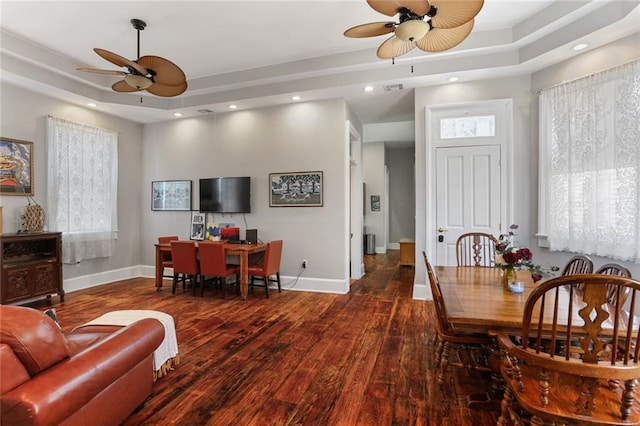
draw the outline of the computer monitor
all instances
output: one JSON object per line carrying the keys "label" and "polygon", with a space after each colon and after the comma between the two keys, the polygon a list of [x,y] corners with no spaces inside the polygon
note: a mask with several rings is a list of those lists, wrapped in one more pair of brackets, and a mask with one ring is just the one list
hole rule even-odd
{"label": "computer monitor", "polygon": [[247,229],[245,235],[245,240],[246,240],[248,244],[258,244],[257,229]]}

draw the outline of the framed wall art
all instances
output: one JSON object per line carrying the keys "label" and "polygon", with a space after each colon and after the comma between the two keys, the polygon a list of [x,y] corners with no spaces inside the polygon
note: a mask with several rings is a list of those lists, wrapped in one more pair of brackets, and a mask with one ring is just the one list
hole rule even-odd
{"label": "framed wall art", "polygon": [[34,195],[33,188],[33,143],[24,141],[0,137],[0,195],[23,195],[30,196]]}
{"label": "framed wall art", "polygon": [[191,211],[191,203],[192,181],[188,180],[173,180],[171,181],[152,181],[152,204],[151,209],[154,211]]}
{"label": "framed wall art", "polygon": [[380,195],[371,195],[371,211],[380,211]]}
{"label": "framed wall art", "polygon": [[205,231],[206,213],[202,212],[192,212],[191,224],[190,231],[190,240],[205,240]]}
{"label": "framed wall art", "polygon": [[317,207],[323,205],[323,172],[318,171],[306,172],[274,173],[269,174],[270,192],[270,207]]}

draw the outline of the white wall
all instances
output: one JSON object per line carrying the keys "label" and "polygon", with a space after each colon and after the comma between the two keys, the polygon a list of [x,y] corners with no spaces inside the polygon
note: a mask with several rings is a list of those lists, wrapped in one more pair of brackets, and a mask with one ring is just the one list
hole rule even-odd
{"label": "white wall", "polygon": [[[199,209],[198,179],[202,178],[224,176],[251,176],[251,213],[245,215],[215,215],[214,221],[232,222],[241,227],[241,236],[247,227],[258,229],[258,237],[264,241],[284,239],[281,275],[292,279],[299,273],[302,260],[307,258],[308,266],[294,288],[320,291],[345,292],[348,286],[348,157],[345,135],[346,106],[342,99],[318,102],[302,103],[170,121],[145,126],[143,141],[142,186],[146,190],[139,202],[144,226],[141,237],[143,250],[142,262],[148,266],[154,263],[153,245],[160,235],[173,234],[189,238],[190,212],[159,212],[150,210],[150,188],[152,180],[193,180],[193,210]],[[323,171],[323,207],[269,207],[269,172]]]}
{"label": "white wall", "polygon": [[[77,265],[65,265],[63,271],[65,281],[77,277],[134,267],[140,263],[140,205],[139,200],[143,197],[141,184],[142,125],[102,113],[97,110],[77,106],[15,86],[3,84],[0,93],[0,106],[2,120],[0,126],[0,134],[4,137],[34,142],[34,199],[47,210],[46,203],[47,178],[45,129],[46,125],[46,116],[50,115],[91,125],[118,131],[119,178],[118,185],[118,212],[119,234],[115,248],[115,254],[108,258],[85,260]],[[0,203],[3,207],[4,233],[16,232],[21,226],[19,217],[20,211],[28,202],[26,196],[2,196]],[[81,282],[64,286],[66,291],[73,290],[75,285],[82,286]],[[108,282],[109,278],[102,280],[99,276],[95,281]]]}

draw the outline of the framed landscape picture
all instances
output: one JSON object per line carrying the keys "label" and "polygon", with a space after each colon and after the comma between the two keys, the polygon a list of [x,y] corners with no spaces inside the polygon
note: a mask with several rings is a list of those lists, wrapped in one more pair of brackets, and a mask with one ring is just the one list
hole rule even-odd
{"label": "framed landscape picture", "polygon": [[171,181],[152,181],[152,211],[191,211],[191,203],[192,181],[188,180],[175,180]]}
{"label": "framed landscape picture", "polygon": [[323,172],[318,171],[306,172],[274,173],[269,174],[270,192],[270,207],[317,207],[323,205]]}
{"label": "framed landscape picture", "polygon": [[30,142],[0,137],[0,195],[25,195],[30,196],[34,195],[33,188],[33,143]]}

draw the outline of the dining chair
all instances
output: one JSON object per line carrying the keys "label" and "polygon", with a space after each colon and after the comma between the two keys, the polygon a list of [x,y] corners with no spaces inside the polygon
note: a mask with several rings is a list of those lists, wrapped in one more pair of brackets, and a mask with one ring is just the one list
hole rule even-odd
{"label": "dining chair", "polygon": [[[493,341],[485,334],[469,334],[456,332],[450,324],[439,281],[424,251],[423,256],[433,297],[437,320],[436,325],[436,341],[434,353],[435,363],[439,370],[437,381],[440,387],[444,384],[446,371],[449,365],[462,368],[471,368],[483,371],[490,371],[487,359]],[[453,352],[457,355],[457,359],[453,361],[449,358]]]}
{"label": "dining chair", "polygon": [[205,278],[209,277],[213,278],[214,282],[219,282],[221,289],[221,295],[224,299],[227,285],[227,277],[235,275],[235,282],[236,290],[239,291],[238,286],[240,282],[240,269],[239,265],[227,264],[224,243],[211,241],[204,241],[199,243],[198,247],[200,267],[201,282],[201,296],[203,295]]}
{"label": "dining chair", "polygon": [[495,258],[495,248],[497,241],[493,235],[486,233],[476,232],[461,234],[456,241],[456,256],[458,266],[484,266],[488,267],[492,266]]}
{"label": "dining chair", "polygon": [[562,275],[587,274],[593,272],[594,268],[593,262],[589,257],[582,255],[577,255],[572,258],[569,261],[565,266],[561,274]]}
{"label": "dining chair", "polygon": [[526,301],[522,319],[522,328],[517,337],[510,336],[504,331],[489,331],[496,338],[502,353],[501,373],[507,385],[504,395],[498,425],[505,425],[509,422],[520,424],[522,410],[532,416],[529,424],[638,424],[640,420],[640,405],[635,400],[635,388],[640,375],[640,351],[637,342],[640,337],[640,325],[637,317],[624,311],[619,300],[611,307],[606,291],[610,287],[629,289],[631,300],[628,312],[635,312],[640,302],[640,282],[620,276],[595,274],[577,274],[553,278],[535,287]]}
{"label": "dining chair", "polygon": [[[608,263],[601,266],[596,272],[596,274],[613,275],[621,276],[628,278],[632,278],[632,275],[628,268],[625,267],[616,263]],[[629,290],[627,289],[619,294],[618,293],[616,288],[610,288],[607,293],[610,303],[615,304],[616,299],[621,299],[621,305],[624,305],[627,299],[629,294]]]}
{"label": "dining chair", "polygon": [[[281,258],[282,252],[283,240],[275,240],[268,243],[266,248],[264,257],[262,263],[257,265],[249,265],[248,271],[251,286],[253,289],[256,280],[264,281],[264,285],[266,294],[266,298],[269,298],[269,282],[276,282],[278,287],[278,292],[281,292],[280,269]],[[271,278],[274,274],[276,278]]]}
{"label": "dining chair", "polygon": [[[166,268],[173,268],[172,257],[170,251],[162,251],[161,254],[161,276],[164,278],[173,278],[173,275],[165,275],[164,272]],[[162,236],[158,238],[158,244],[164,244],[179,240],[179,236]]]}
{"label": "dining chair", "polygon": [[193,293],[195,296],[195,290],[200,278],[200,274],[196,243],[193,241],[170,241],[173,265],[173,280],[172,293],[174,294],[179,281],[183,282],[183,290],[185,289],[187,280],[191,281]]}

